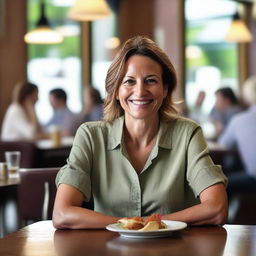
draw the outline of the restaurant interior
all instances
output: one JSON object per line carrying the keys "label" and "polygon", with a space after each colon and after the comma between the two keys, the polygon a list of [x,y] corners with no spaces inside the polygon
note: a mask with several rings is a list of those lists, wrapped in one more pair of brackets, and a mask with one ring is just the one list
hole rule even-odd
{"label": "restaurant interior", "polygon": [[[84,103],[83,95],[86,88],[92,87],[98,90],[102,99],[106,97],[105,86],[105,77],[110,64],[122,44],[128,39],[137,35],[144,35],[155,41],[169,56],[177,72],[178,82],[174,95],[179,113],[200,123],[209,146],[209,152],[215,164],[225,165],[228,158],[240,158],[238,151],[227,149],[218,144],[217,139],[219,135],[210,116],[215,103],[215,91],[223,87],[230,87],[244,107],[242,95],[243,84],[250,77],[256,75],[256,0],[250,0],[97,0],[0,0],[0,131],[8,108],[11,103],[15,86],[20,82],[29,81],[37,85],[39,90],[38,99],[35,107],[39,122],[44,127],[53,114],[48,95],[52,89],[61,88],[67,93],[67,107],[77,115],[83,111]],[[1,138],[0,143],[0,162],[5,162],[5,151],[17,151],[21,152],[20,167],[16,178],[3,178],[3,165],[1,165],[0,192],[0,239],[32,223],[43,220],[50,220],[56,191],[54,179],[60,167],[65,164],[73,142],[74,134],[62,135],[57,139],[51,130],[49,137],[36,140],[23,140],[7,141]],[[228,224],[256,225],[256,189],[255,193],[238,195],[230,204]],[[195,106],[200,91],[204,91],[204,99],[199,114]],[[35,35],[36,30],[41,27],[48,28],[49,35]],[[232,27],[235,21],[243,24],[239,27]],[[92,201],[88,207],[92,207]]]}

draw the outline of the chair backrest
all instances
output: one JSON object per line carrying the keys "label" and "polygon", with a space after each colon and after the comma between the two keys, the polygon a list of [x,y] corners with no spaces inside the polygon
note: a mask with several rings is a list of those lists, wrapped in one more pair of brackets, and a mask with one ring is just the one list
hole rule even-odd
{"label": "chair backrest", "polygon": [[5,161],[5,151],[20,151],[21,153],[21,161],[20,166],[23,168],[31,168],[35,167],[36,159],[36,147],[34,143],[33,142],[25,141],[0,141],[0,161],[3,162]]}
{"label": "chair backrest", "polygon": [[30,220],[37,221],[47,219],[51,219],[55,197],[56,191],[55,179],[58,172],[60,168],[38,168],[34,169],[20,169],[20,183],[18,187],[18,203],[20,214],[23,220]]}

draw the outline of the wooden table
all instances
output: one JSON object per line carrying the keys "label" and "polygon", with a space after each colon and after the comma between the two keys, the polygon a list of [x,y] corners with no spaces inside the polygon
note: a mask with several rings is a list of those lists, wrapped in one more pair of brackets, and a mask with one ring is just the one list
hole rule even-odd
{"label": "wooden table", "polygon": [[218,256],[222,255],[227,256],[256,256],[256,226],[226,225],[222,227],[189,227],[179,232],[173,233],[172,237],[152,239],[132,239],[122,238],[116,233],[105,230],[55,230],[52,225],[51,221],[41,221],[26,227],[16,232],[11,234],[0,240],[0,255],[9,256],[7,255],[26,256],[43,255],[48,256],[55,255],[66,256],[70,255],[111,256],[119,255],[128,256],[159,255],[163,256],[167,255],[188,256]]}
{"label": "wooden table", "polygon": [[233,149],[229,149],[223,146],[216,142],[211,141],[207,141],[208,146],[210,155],[212,159],[215,164],[223,165],[225,160],[228,157],[235,157],[239,159],[239,156],[237,150]]}
{"label": "wooden table", "polygon": [[62,166],[66,164],[66,160],[68,157],[73,143],[74,137],[63,137],[59,146],[53,146],[52,141],[48,139],[42,140],[37,141],[36,144],[37,153],[35,154],[37,155],[36,168],[49,167],[57,167]]}
{"label": "wooden table", "polygon": [[0,180],[0,190],[4,188],[12,186],[16,186],[20,183],[20,179],[18,175],[16,175],[18,176],[14,178],[10,178],[5,180]]}

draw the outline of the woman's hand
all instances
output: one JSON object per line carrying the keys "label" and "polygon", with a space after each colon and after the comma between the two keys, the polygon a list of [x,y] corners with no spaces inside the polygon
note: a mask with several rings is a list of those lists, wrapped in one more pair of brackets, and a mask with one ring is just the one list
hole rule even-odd
{"label": "woman's hand", "polygon": [[173,213],[167,215],[163,215],[162,219],[171,220],[183,221],[191,225],[204,225],[209,224],[218,225],[223,224],[226,222],[228,214],[228,202],[225,187],[223,184],[216,184],[209,187],[203,191],[202,191],[200,195],[200,199],[201,203],[186,209]]}
{"label": "woman's hand", "polygon": [[87,209],[81,207],[83,200],[83,195],[80,191],[73,187],[69,185],[64,184],[60,184],[57,191],[53,213],[53,219],[52,217],[54,227],[58,229],[83,229],[87,228],[90,229],[105,228],[109,224],[117,222],[119,218],[106,215]]}

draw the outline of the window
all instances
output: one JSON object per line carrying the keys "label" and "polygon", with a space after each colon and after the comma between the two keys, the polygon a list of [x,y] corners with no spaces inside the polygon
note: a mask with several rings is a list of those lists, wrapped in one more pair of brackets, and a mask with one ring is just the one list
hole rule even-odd
{"label": "window", "polygon": [[[39,86],[39,100],[36,106],[39,119],[42,123],[46,123],[52,115],[52,109],[49,103],[48,96],[49,91],[54,88],[62,88],[67,92],[68,98],[67,104],[72,111],[78,112],[82,109],[81,98],[81,71],[80,48],[80,29],[79,24],[68,19],[67,18],[67,13],[74,0],[45,0],[46,14],[52,27],[61,31],[64,35],[64,42],[57,45],[28,45],[28,62],[27,66],[28,80]],[[34,29],[40,14],[40,0],[28,0],[28,30]]]}
{"label": "window", "polygon": [[100,91],[102,97],[105,98],[105,80],[108,69],[110,65],[115,54],[115,52],[118,47],[118,39],[114,36],[116,36],[116,27],[115,14],[112,13],[111,17],[105,19],[92,22],[92,85]]}
{"label": "window", "polygon": [[209,0],[205,1],[197,0],[186,0],[185,5],[186,33],[186,100],[188,109],[191,109],[195,103],[199,91],[203,91],[206,93],[206,97],[202,106],[202,110],[207,116],[212,108],[215,100],[214,93],[218,88],[226,86],[232,87],[236,93],[238,90],[238,52],[237,45],[233,43],[229,43],[224,40],[233,15],[236,12],[237,4],[234,2],[226,0]]}

